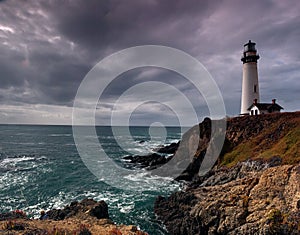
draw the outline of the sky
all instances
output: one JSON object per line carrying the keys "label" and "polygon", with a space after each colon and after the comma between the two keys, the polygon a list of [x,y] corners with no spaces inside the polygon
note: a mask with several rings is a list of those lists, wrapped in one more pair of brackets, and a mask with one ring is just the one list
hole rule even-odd
{"label": "sky", "polygon": [[[240,60],[244,44],[250,39],[255,42],[259,54],[258,69],[261,101],[270,102],[274,97],[286,112],[300,110],[299,100],[300,88],[300,0],[255,0],[251,1],[235,0],[216,0],[212,1],[194,0],[88,0],[52,0],[46,1],[24,0],[1,0],[0,8],[0,123],[33,124],[72,124],[73,103],[78,89],[85,76],[100,61],[110,55],[126,48],[145,45],[160,45],[179,49],[192,56],[204,65],[218,86],[223,97],[227,116],[239,115],[242,78],[242,64]],[[146,81],[159,81],[175,87],[192,102],[200,121],[204,117],[209,115],[209,110],[202,94],[179,74],[160,68],[150,68],[146,67],[130,70],[117,77],[107,86],[99,101],[96,113],[96,125],[110,125],[112,112],[117,111],[118,115],[116,123],[122,124],[126,113],[130,113],[130,124],[135,125],[153,124],[158,122],[168,125],[177,125],[183,118],[182,125],[194,125],[193,121],[184,110],[185,106],[181,98],[173,95],[167,86],[152,90],[141,88],[129,97],[122,97],[123,93],[131,87]],[[137,101],[147,93],[148,101],[138,106]],[[120,96],[122,103],[118,107],[114,106]],[[181,110],[184,116],[179,118],[176,110]]]}

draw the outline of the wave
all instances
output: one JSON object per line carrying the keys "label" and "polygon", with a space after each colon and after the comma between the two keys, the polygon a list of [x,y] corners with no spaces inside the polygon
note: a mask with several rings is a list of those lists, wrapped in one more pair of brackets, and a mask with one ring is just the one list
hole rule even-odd
{"label": "wave", "polygon": [[20,162],[31,161],[35,160],[35,157],[33,156],[27,156],[23,155],[25,156],[21,156],[10,158],[12,157],[8,158],[4,158],[0,163],[0,166],[4,166],[9,164],[13,164],[14,165]]}
{"label": "wave", "polygon": [[[33,155],[29,155],[29,156],[24,155],[22,156],[8,157],[1,160],[0,161],[0,173],[3,173],[0,175],[1,181],[3,176],[2,174],[8,172],[18,174],[22,172],[27,172],[31,173],[32,170],[39,167],[40,169],[44,169],[42,168],[41,167],[41,162],[45,162],[46,159],[47,161],[47,156],[43,156],[37,157]],[[42,172],[49,172],[49,169],[45,170]]]}
{"label": "wave", "polygon": [[65,137],[72,136],[72,134],[50,134],[47,136],[54,137]]}

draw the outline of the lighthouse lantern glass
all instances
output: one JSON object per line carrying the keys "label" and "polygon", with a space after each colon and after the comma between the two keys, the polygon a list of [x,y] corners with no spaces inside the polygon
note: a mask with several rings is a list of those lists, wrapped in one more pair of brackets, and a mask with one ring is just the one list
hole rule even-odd
{"label": "lighthouse lantern glass", "polygon": [[251,51],[256,51],[255,46],[255,44],[253,43],[249,43],[245,45],[244,48],[244,52]]}

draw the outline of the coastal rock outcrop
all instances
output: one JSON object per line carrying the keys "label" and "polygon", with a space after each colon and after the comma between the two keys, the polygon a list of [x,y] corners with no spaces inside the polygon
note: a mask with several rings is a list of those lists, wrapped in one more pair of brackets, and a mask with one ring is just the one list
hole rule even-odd
{"label": "coastal rock outcrop", "polygon": [[145,168],[149,170],[155,169],[156,168],[166,163],[170,160],[171,160],[174,154],[177,150],[180,143],[181,142],[176,142],[178,143],[172,143],[169,145],[164,146],[154,149],[154,153],[152,153],[145,155],[135,155],[133,156],[131,155],[123,157],[123,159],[125,162],[125,166],[130,167]]}
{"label": "coastal rock outcrop", "polygon": [[95,217],[98,219],[109,219],[108,209],[108,205],[103,201],[98,202],[92,199],[84,199],[80,202],[76,201],[73,202],[69,205],[62,209],[53,209],[49,211],[46,212],[46,214],[47,218],[55,220],[61,220],[75,216],[79,218],[83,218],[89,216]]}
{"label": "coastal rock outcrop", "polygon": [[131,155],[123,157],[123,160],[127,161],[127,164],[124,164],[130,167],[131,166],[137,167],[140,168],[152,169],[164,164],[169,160],[171,159],[166,156],[165,156],[155,153],[150,153],[152,154],[144,155],[137,155],[131,156]]}
{"label": "coastal rock outcrop", "polygon": [[91,235],[107,234],[112,235],[146,235],[148,234],[140,230],[134,225],[117,225],[109,219],[107,204],[103,201],[98,202],[92,199],[85,199],[79,202],[76,201],[62,209],[54,209],[46,212],[43,219],[31,219],[27,217],[25,213],[19,210],[12,212],[0,214],[0,234],[19,235],[41,235],[54,234]]}
{"label": "coastal rock outcrop", "polygon": [[[172,169],[181,169],[177,175],[176,180],[190,181],[195,180],[205,157],[210,150],[208,146],[214,146],[218,133],[224,133],[224,144],[218,147],[221,153],[219,158],[217,157],[212,162],[212,166],[215,162],[219,165],[233,166],[239,162],[249,159],[258,159],[260,158],[269,159],[277,156],[281,158],[283,164],[292,164],[300,161],[300,151],[298,146],[300,143],[298,136],[300,135],[300,112],[284,113],[255,116],[248,116],[229,118],[226,120],[212,120],[205,118],[200,124],[193,127],[184,134],[180,142],[159,148],[153,150],[157,152],[146,155],[127,156],[123,158],[127,167],[145,168],[151,170],[161,167],[167,162],[169,166],[168,169],[164,169],[165,176],[171,175],[175,175]],[[214,127],[214,140],[211,145],[212,131]],[[176,156],[176,161],[169,161]],[[223,121],[224,125],[219,124]],[[295,143],[292,140],[296,138]]]}
{"label": "coastal rock outcrop", "polygon": [[178,148],[178,147],[180,143],[181,142],[176,142],[178,143],[172,143],[169,145],[160,147],[160,148],[155,149],[153,150],[159,153],[168,154],[174,154]]}
{"label": "coastal rock outcrop", "polygon": [[252,161],[248,161],[239,164],[231,170],[227,169],[219,170],[205,179],[194,184],[185,191],[174,193],[168,198],[158,197],[155,203],[155,212],[164,223],[171,234],[229,234],[233,235],[242,234],[299,234],[300,230],[300,212],[298,205],[300,198],[300,165],[287,165],[270,167],[267,163]]}

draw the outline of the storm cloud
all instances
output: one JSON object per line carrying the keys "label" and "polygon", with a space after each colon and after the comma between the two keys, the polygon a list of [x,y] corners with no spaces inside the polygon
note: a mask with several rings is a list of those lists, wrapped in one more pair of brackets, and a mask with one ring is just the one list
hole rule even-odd
{"label": "storm cloud", "polygon": [[[258,63],[261,99],[267,102],[274,98],[288,111],[299,110],[300,38],[300,2],[296,0],[287,1],[273,0],[241,1],[237,0],[221,1],[177,0],[135,0],[127,1],[115,0],[39,1],[29,0],[25,1],[7,0],[0,3],[0,123],[11,123],[71,124],[73,102],[79,85],[89,70],[103,58],[122,49],[147,44],[168,46],[182,50],[198,59],[209,71],[221,90],[225,103],[227,115],[239,115],[241,90],[242,66],[240,59],[244,44],[250,39],[257,43],[257,50],[261,57]],[[178,88],[191,100],[200,118],[209,115],[204,98],[178,74],[160,69],[145,68],[126,72],[112,83],[107,89],[98,108],[100,112],[98,116],[99,124],[107,124],[114,103],[125,90],[142,81],[162,81]],[[173,119],[171,113],[162,105],[152,105],[147,104],[135,111],[136,124],[148,123],[157,120]],[[168,97],[170,106],[182,105],[173,97],[169,97],[167,91],[161,94],[157,92],[155,96]],[[130,108],[133,100],[127,100],[123,106]]]}

